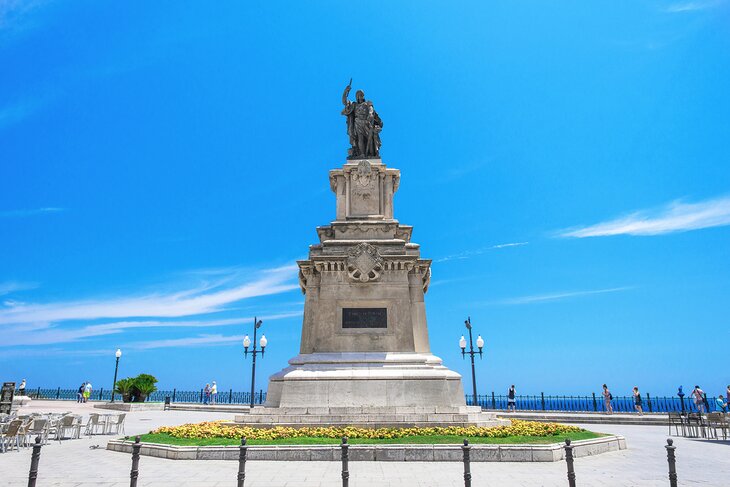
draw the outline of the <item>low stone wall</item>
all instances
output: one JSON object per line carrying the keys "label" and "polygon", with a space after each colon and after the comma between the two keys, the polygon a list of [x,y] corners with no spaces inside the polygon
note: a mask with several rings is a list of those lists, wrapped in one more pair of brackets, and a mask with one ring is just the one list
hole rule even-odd
{"label": "low stone wall", "polygon": [[666,426],[668,423],[668,415],[665,413],[645,413],[640,416],[635,413],[620,413],[608,414],[597,412],[529,412],[519,411],[514,413],[501,412],[497,413],[500,418],[507,419],[515,419],[544,422],[552,422],[576,424],[613,424],[636,425],[662,425]]}
{"label": "low stone wall", "polygon": [[164,410],[164,403],[130,403],[116,402],[114,403],[108,403],[94,404],[94,408],[122,411],[160,411]]}
{"label": "low stone wall", "polygon": [[[463,460],[461,445],[349,445],[349,461],[437,461],[446,462]],[[564,448],[562,442],[544,445],[493,445],[473,444],[471,450],[471,462],[552,462],[564,460]],[[248,446],[247,460],[290,461],[340,461],[341,449],[339,445],[293,445],[291,446]],[[148,456],[178,460],[239,460],[239,446],[177,446],[149,443],[143,443],[139,454]],[[574,456],[579,457],[589,456],[627,449],[625,437],[612,435],[595,439],[576,441],[572,443]],[[131,453],[133,442],[128,440],[110,440],[107,445],[108,450],[127,453]]]}

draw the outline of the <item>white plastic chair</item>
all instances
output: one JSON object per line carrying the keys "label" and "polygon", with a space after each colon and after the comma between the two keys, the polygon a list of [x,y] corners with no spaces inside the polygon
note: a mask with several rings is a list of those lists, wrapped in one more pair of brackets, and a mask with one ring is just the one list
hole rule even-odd
{"label": "white plastic chair", "polygon": [[108,430],[111,435],[113,428],[115,434],[119,434],[120,428],[123,433],[125,432],[124,428],[124,424],[126,416],[126,413],[122,413],[115,417],[110,417],[108,421]]}
{"label": "white plastic chair", "polygon": [[106,426],[106,420],[100,419],[100,415],[97,413],[91,413],[89,419],[87,423],[85,434],[90,436],[94,434],[98,434],[97,432],[98,428],[102,428],[102,433],[104,433]]}
{"label": "white plastic chair", "polygon": [[48,419],[35,418],[32,422],[24,431],[24,444],[29,446],[32,442],[32,439],[39,436],[41,437],[41,444],[45,445],[48,443],[49,423]]}
{"label": "white plastic chair", "polygon": [[12,440],[15,439],[15,446],[17,451],[21,450],[20,449],[21,439],[21,428],[23,425],[23,420],[14,420],[9,423],[7,430],[4,433],[0,434],[0,447],[4,453],[7,451],[8,446],[12,447]]}

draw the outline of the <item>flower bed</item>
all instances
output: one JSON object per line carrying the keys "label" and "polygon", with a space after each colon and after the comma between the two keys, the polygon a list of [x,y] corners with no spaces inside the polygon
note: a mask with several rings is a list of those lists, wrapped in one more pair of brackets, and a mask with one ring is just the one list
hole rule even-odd
{"label": "flower bed", "polygon": [[516,436],[529,437],[550,437],[585,431],[581,428],[555,423],[546,423],[518,420],[511,420],[511,426],[485,427],[445,427],[411,428],[380,428],[374,429],[355,427],[307,427],[297,428],[276,426],[271,428],[257,428],[226,424],[222,421],[216,422],[206,422],[169,427],[161,427],[151,432],[151,434],[167,434],[176,438],[200,439],[219,438],[239,439],[244,437],[251,440],[274,440],[294,438],[339,438],[346,437],[354,439],[389,439],[430,436],[452,436],[478,438],[503,438]]}

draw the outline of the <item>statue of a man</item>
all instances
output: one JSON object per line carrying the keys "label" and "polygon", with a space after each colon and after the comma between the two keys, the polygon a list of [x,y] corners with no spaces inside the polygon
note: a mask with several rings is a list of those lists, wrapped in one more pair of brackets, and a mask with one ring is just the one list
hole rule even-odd
{"label": "statue of a man", "polygon": [[348,159],[379,158],[379,151],[381,144],[379,133],[382,129],[383,123],[374,108],[372,102],[364,99],[364,93],[361,89],[356,92],[356,101],[352,102],[347,99],[351,89],[352,79],[342,94],[342,101],[344,108],[341,113],[347,117],[347,128],[351,146],[348,152]]}

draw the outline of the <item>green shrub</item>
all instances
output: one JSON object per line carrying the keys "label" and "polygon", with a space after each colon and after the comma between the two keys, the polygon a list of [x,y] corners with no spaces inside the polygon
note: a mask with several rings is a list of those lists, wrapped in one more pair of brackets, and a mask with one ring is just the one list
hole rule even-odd
{"label": "green shrub", "polygon": [[134,378],[125,378],[117,381],[115,386],[114,393],[122,395],[123,402],[130,402],[133,395],[134,389]]}
{"label": "green shrub", "polygon": [[141,374],[133,378],[127,378],[118,380],[116,384],[115,392],[121,394],[123,398],[123,402],[144,402],[148,396],[157,390],[156,386],[157,380],[154,376],[147,374]]}

